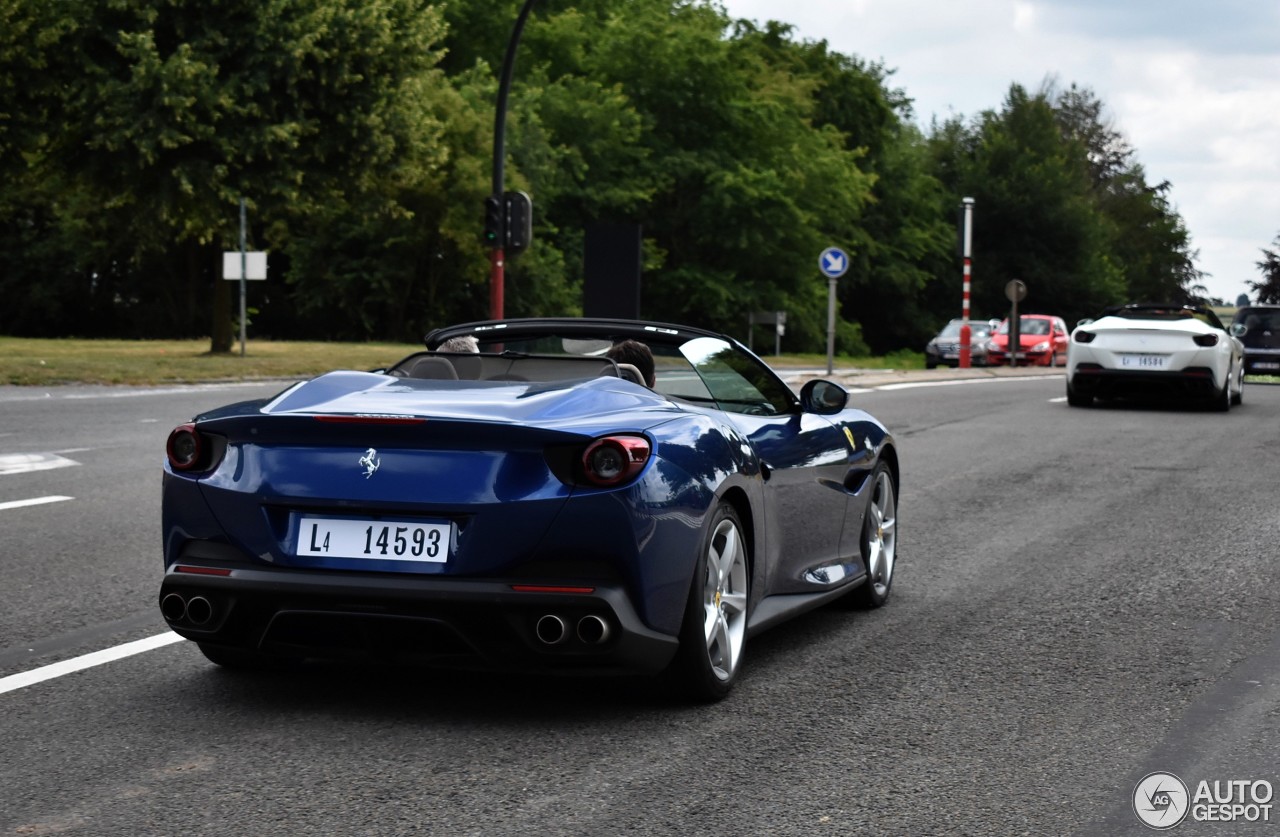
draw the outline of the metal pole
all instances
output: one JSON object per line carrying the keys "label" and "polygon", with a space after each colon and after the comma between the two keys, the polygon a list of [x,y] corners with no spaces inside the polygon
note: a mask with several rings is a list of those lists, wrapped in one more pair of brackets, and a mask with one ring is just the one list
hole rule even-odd
{"label": "metal pole", "polygon": [[240,282],[240,329],[241,357],[245,357],[246,351],[246,287],[247,271],[246,214],[246,200],[242,197],[240,201],[240,241],[241,259]]}
{"label": "metal pole", "polygon": [[[523,29],[535,0],[525,0],[511,34],[505,55],[499,85],[495,113],[493,152],[493,171],[491,195],[504,205],[505,119],[515,56]],[[495,248],[491,251],[491,284],[490,289],[491,319],[502,319],[504,315],[505,258],[504,254],[505,236],[505,224]]]}
{"label": "metal pole", "polygon": [[1021,340],[1019,310],[1016,295],[1012,302],[1012,307],[1007,345],[1009,354],[1010,367],[1018,367],[1018,353],[1020,352]]}
{"label": "metal pole", "polygon": [[827,366],[826,371],[829,376],[833,373],[833,364],[835,337],[837,285],[837,277],[829,277],[828,319],[827,328],[828,332],[827,341]]}
{"label": "metal pole", "polygon": [[968,369],[971,365],[971,342],[972,334],[970,324],[971,262],[972,230],[971,226],[974,198],[964,197],[962,201],[964,208],[963,252],[963,291],[962,314],[963,322],[960,330],[959,367]]}

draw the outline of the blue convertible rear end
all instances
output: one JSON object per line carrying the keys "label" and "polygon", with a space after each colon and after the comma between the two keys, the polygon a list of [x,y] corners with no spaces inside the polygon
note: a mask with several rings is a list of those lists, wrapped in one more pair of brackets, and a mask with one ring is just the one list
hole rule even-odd
{"label": "blue convertible rear end", "polygon": [[[169,625],[220,665],[256,667],[312,657],[418,663],[507,671],[655,673],[675,664],[701,699],[721,698],[735,680],[747,634],[856,590],[874,607],[887,597],[895,554],[897,458],[887,431],[863,412],[846,409],[844,390],[809,386],[799,399],[740,345],[693,330],[599,321],[514,322],[465,326],[470,334],[502,327],[474,356],[423,352],[381,372],[334,372],[292,387],[271,400],[234,404],[199,416],[171,433],[163,482],[164,575],[159,604]],[[633,370],[604,356],[612,342],[633,333],[647,337],[657,355],[658,379],[651,387],[626,379]]]}

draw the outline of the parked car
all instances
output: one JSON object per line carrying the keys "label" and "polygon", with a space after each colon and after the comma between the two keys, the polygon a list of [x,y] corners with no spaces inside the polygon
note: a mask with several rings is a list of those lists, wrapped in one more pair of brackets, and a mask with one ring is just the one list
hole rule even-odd
{"label": "parked car", "polygon": [[1233,318],[1232,333],[1239,338],[1244,348],[1244,366],[1246,374],[1280,375],[1280,305],[1253,305],[1239,308]]}
{"label": "parked car", "polygon": [[[1019,350],[1015,356],[1019,365],[1057,366],[1066,357],[1070,332],[1061,317],[1048,315],[1030,314],[1019,316]],[[989,365],[996,366],[1010,364],[1009,350],[1010,322],[1006,317],[995,331],[987,345]]]}
{"label": "parked car", "polygon": [[[939,365],[955,367],[959,366],[960,330],[966,321],[962,319],[953,319],[934,337],[925,346],[925,362],[927,368],[932,369]],[[971,365],[982,366],[987,365],[987,343],[998,321],[986,320],[968,320],[970,328]]]}
{"label": "parked car", "polygon": [[[509,671],[568,673],[669,673],[697,700],[726,696],[741,671],[748,636],[837,598],[864,607],[881,607],[890,596],[897,553],[898,456],[892,434],[871,415],[849,406],[846,390],[827,380],[810,381],[796,394],[760,359],[731,337],[680,325],[612,320],[538,319],[470,323],[433,331],[424,350],[378,372],[336,371],[292,386],[273,398],[234,404],[199,415],[170,433],[163,479],[162,520],[165,571],[158,602],[168,625],[220,666],[261,667],[315,657],[370,659]],[[656,357],[655,386],[633,381],[606,352],[625,338],[644,342]],[[478,337],[477,354],[430,351],[463,334]]]}
{"label": "parked car", "polygon": [[1095,398],[1156,397],[1202,401],[1223,412],[1243,400],[1244,358],[1242,342],[1228,332],[1211,309],[1198,305],[1133,304],[1106,309],[1098,320],[1082,320],[1072,335],[1067,363],[1067,401],[1072,406],[1090,406]]}

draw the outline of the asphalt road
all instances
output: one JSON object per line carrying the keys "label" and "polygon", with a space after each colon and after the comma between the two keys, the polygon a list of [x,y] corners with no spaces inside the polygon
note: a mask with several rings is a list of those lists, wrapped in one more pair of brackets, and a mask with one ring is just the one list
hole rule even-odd
{"label": "asphalt road", "polygon": [[[1060,376],[933,386],[865,378],[853,398],[896,432],[903,463],[899,568],[892,602],[879,612],[817,611],[750,641],[744,678],[728,701],[707,707],[681,706],[649,682],[548,681],[317,666],[295,674],[237,675],[212,666],[182,641],[0,694],[0,835],[630,835],[1133,835],[1149,833],[1129,808],[1133,787],[1147,772],[1170,771],[1187,781],[1261,779],[1280,785],[1280,565],[1274,560],[1280,525],[1274,502],[1280,387],[1249,386],[1243,406],[1225,414],[1150,407],[1068,408]],[[278,389],[262,386],[158,392],[76,388],[44,393],[0,390],[0,679],[165,632],[154,603],[160,577],[159,463],[167,430],[202,408]],[[1184,822],[1177,835],[1274,834],[1272,824]],[[70,497],[22,507],[17,501]]]}

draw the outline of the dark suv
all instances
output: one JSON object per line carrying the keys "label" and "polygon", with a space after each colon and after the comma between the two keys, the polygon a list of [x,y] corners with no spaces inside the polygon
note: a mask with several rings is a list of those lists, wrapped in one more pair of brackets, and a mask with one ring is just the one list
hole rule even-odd
{"label": "dark suv", "polygon": [[1243,342],[1245,374],[1280,375],[1280,305],[1253,305],[1239,308],[1233,320],[1231,331]]}

